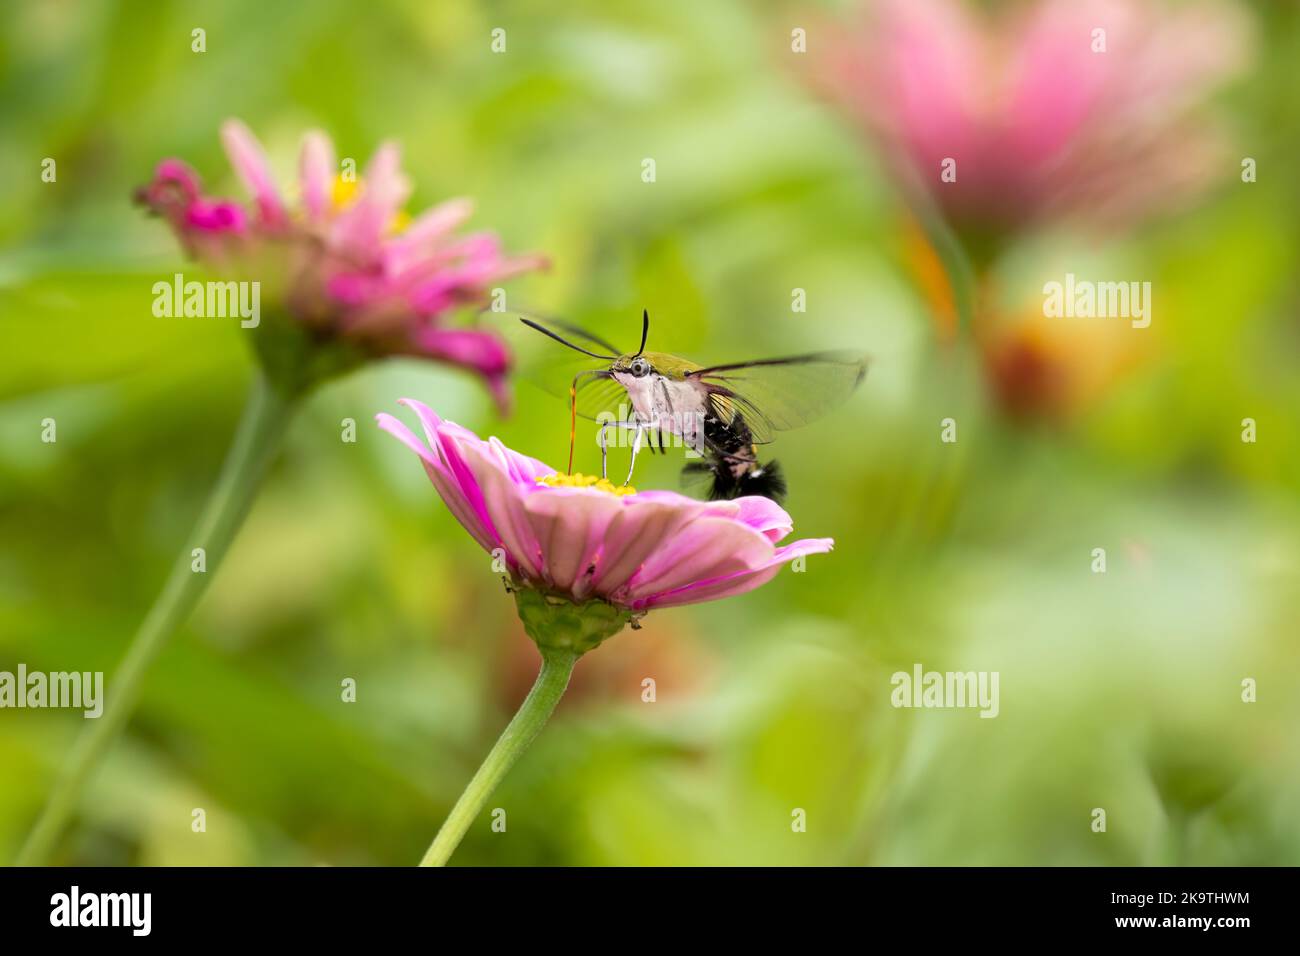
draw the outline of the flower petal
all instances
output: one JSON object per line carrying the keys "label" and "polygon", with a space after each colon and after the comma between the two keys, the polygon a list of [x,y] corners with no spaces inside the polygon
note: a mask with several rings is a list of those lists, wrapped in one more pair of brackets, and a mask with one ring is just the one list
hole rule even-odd
{"label": "flower petal", "polygon": [[593,591],[616,601],[629,582],[656,553],[671,543],[679,533],[708,505],[670,492],[671,496],[637,495],[625,500],[622,507],[608,527],[599,552],[594,559],[597,569],[590,582]]}
{"label": "flower petal", "polygon": [[[444,202],[417,216],[404,231],[391,242],[390,251],[400,259],[417,254],[420,250],[427,250],[470,218],[474,207],[472,200],[465,198],[455,198]],[[407,265],[403,261],[393,265]]]}
{"label": "flower petal", "polygon": [[320,222],[327,218],[332,209],[332,190],[337,168],[333,144],[327,135],[319,131],[310,131],[304,137],[300,161],[300,174],[303,204],[309,220]]}
{"label": "flower petal", "polygon": [[472,474],[480,491],[486,512],[509,556],[513,558],[521,574],[533,580],[542,580],[544,560],[539,543],[524,509],[523,498],[526,493],[521,484],[509,471],[500,458],[487,450],[481,442],[459,444],[465,465]]}
{"label": "flower petal", "polygon": [[653,554],[627,583],[626,591],[619,592],[620,600],[634,601],[645,596],[669,591],[701,581],[711,580],[761,568],[771,559],[774,550],[771,541],[763,534],[731,518],[711,516],[697,518],[660,544]]}
{"label": "flower petal", "polygon": [[286,214],[262,147],[248,127],[237,119],[226,120],[221,129],[221,138],[231,164],[239,177],[254,198],[262,221],[269,225],[278,226],[286,222]]}
{"label": "flower petal", "polygon": [[510,393],[506,378],[510,363],[510,356],[503,342],[491,333],[470,329],[453,329],[431,326],[416,331],[413,336],[415,345],[422,354],[447,361],[476,372],[484,377],[502,413],[509,411]]}
{"label": "flower petal", "polygon": [[420,419],[436,461],[432,461],[423,456],[427,473],[449,509],[460,522],[489,551],[501,545],[501,540],[485,507],[481,490],[465,465],[460,452],[451,437],[458,426],[444,422],[424,404],[414,400],[403,399],[398,402],[412,408]]}
{"label": "flower petal", "polygon": [[755,569],[713,579],[698,581],[670,591],[648,595],[634,601],[632,606],[637,609],[645,609],[683,605],[713,600],[748,592],[771,580],[785,563],[804,555],[830,552],[833,548],[833,538],[805,539],[777,549],[764,565]]}
{"label": "flower petal", "polygon": [[334,225],[334,239],[339,246],[362,261],[382,261],[382,241],[396,214],[409,196],[410,185],[400,168],[400,149],[395,143],[385,143],[376,152],[365,169],[359,198],[339,216]]}
{"label": "flower petal", "polygon": [[543,574],[549,585],[581,599],[591,595],[594,567],[611,523],[622,510],[622,502],[613,495],[590,489],[540,487],[524,498],[523,507],[534,536],[539,543],[544,560]]}
{"label": "flower petal", "polygon": [[793,523],[788,513],[774,501],[764,496],[746,496],[726,502],[714,502],[715,507],[726,504],[733,507],[729,514],[734,515],[735,519],[764,534],[773,543],[779,542],[793,530]]}

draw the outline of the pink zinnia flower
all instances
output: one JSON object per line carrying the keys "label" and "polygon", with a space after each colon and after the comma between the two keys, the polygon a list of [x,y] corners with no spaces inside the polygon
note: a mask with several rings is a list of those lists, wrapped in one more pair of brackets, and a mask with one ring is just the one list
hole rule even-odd
{"label": "pink zinnia flower", "polygon": [[777,544],[793,530],[790,516],[770,499],[754,496],[716,502],[701,502],[670,491],[643,491],[616,487],[603,479],[558,475],[555,468],[511,450],[495,438],[485,441],[458,425],[442,420],[424,404],[408,399],[401,402],[414,410],[423,426],[427,445],[391,415],[377,415],[379,424],[417,453],[437,491],[457,519],[486,551],[503,553],[512,578],[521,591],[536,591],[572,605],[604,604],[621,613],[617,627],[650,609],[712,600],[750,591],[773,578],[782,565],[800,556],[831,551],[830,538],[807,539],[783,546]]}
{"label": "pink zinnia flower", "polygon": [[381,146],[356,182],[340,178],[332,144],[324,134],[312,131],[304,138],[300,166],[301,207],[291,210],[279,192],[260,144],[244,124],[230,119],[220,133],[231,164],[254,199],[250,206],[205,195],[198,175],[178,158],[161,161],[151,182],[137,191],[137,199],[168,221],[190,255],[229,275],[281,282],[280,298],[286,311],[318,342],[336,340],[367,356],[410,355],[439,359],[481,373],[501,405],[508,400],[505,378],[509,362],[503,342],[482,330],[446,327],[444,316],[459,305],[483,305],[494,283],[546,264],[540,256],[508,257],[492,233],[457,234],[472,212],[469,199],[448,200],[408,222],[402,209],[411,189],[399,166],[399,148],[390,142]]}
{"label": "pink zinnia flower", "polygon": [[[958,0],[878,0],[864,4],[859,26],[826,30],[821,41],[825,54],[809,46],[823,84],[884,147],[907,184],[925,190],[956,223],[978,236],[1069,215],[1105,223],[1127,222],[1180,203],[1214,179],[1229,180],[1237,171],[1215,118],[1196,108],[1244,64],[1249,46],[1248,22],[1238,9],[1210,0],[1178,5],[1148,0],[1046,0],[987,15]],[[941,180],[944,160],[955,160],[955,182]],[[1104,31],[1105,52],[1098,52],[1098,30]]]}
{"label": "pink zinnia flower", "polygon": [[755,496],[705,503],[668,491],[641,491],[578,475],[561,475],[542,462],[513,451],[494,438],[487,441],[437,415],[418,401],[403,400],[419,416],[426,442],[388,414],[377,415],[379,424],[418,454],[431,481],[455,517],[484,549],[502,561],[524,630],[537,646],[543,662],[533,687],[462,794],[421,861],[421,866],[445,865],[503,777],[541,729],[562,696],[578,659],[654,608],[695,603],[747,592],[770,580],[784,563],[805,555],[831,551],[832,539],[807,539],[783,546],[778,543],[792,531],[790,515],[769,499]]}

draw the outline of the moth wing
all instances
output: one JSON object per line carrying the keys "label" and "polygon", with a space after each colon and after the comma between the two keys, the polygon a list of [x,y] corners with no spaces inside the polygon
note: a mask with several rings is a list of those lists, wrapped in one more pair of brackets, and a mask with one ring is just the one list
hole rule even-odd
{"label": "moth wing", "polygon": [[[584,375],[576,383],[576,409],[578,416],[594,421],[605,419],[632,420],[631,405],[626,389],[611,377],[603,368]],[[570,399],[567,389],[563,396],[566,402]]]}
{"label": "moth wing", "polygon": [[817,419],[850,396],[866,375],[867,363],[861,356],[835,352],[712,366],[687,373],[702,382],[709,391],[710,398],[723,420],[730,422],[739,414],[759,444],[771,442],[774,432],[792,430]]}

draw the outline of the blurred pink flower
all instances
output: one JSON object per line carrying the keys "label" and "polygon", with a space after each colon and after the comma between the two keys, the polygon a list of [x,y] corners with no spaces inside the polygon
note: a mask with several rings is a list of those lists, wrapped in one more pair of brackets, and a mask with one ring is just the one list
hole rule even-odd
{"label": "blurred pink flower", "polygon": [[445,327],[443,317],[456,306],[483,304],[493,284],[546,263],[540,256],[507,256],[493,233],[456,234],[473,210],[470,200],[454,198],[408,221],[402,209],[411,187],[399,167],[399,148],[393,143],[382,144],[358,180],[340,178],[332,143],[322,132],[305,135],[300,162],[301,207],[290,211],[281,196],[259,143],[245,125],[232,119],[221,126],[221,138],[233,168],[254,199],[250,207],[204,195],[198,175],[182,161],[168,158],[159,164],[150,183],[136,191],[137,200],[168,221],[189,255],[220,269],[258,279],[280,279],[285,310],[321,338],[337,337],[370,355],[413,355],[437,359],[479,372],[503,407],[509,398],[504,379],[509,363],[504,343],[483,330]]}
{"label": "blurred pink flower", "polygon": [[[1247,19],[1238,8],[1213,0],[1174,5],[1154,0],[1045,0],[986,15],[957,0],[876,0],[866,3],[856,28],[827,30],[817,78],[882,145],[910,188],[926,190],[956,224],[979,236],[1066,216],[1109,225],[1128,222],[1179,204],[1214,179],[1235,176],[1237,162],[1227,160],[1226,140],[1211,118],[1195,108],[1244,65],[1250,46]],[[944,160],[955,160],[955,182],[941,180]]]}
{"label": "blurred pink flower", "polygon": [[442,420],[424,404],[408,399],[401,402],[414,410],[422,423],[427,445],[390,414],[377,415],[380,426],[418,453],[434,486],[455,517],[488,553],[500,548],[515,582],[559,596],[577,604],[598,600],[631,612],[717,599],[750,591],[774,577],[782,565],[799,556],[831,551],[832,539],[805,539],[780,547],[777,543],[792,531],[791,517],[770,499],[753,496],[718,502],[701,502],[670,491],[637,491],[578,476],[560,476],[550,466],[510,450],[495,438],[485,441],[460,426]]}

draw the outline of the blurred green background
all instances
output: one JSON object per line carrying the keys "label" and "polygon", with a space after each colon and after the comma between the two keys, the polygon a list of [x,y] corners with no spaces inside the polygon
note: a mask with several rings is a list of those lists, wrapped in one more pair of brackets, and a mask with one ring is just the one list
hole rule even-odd
{"label": "blurred green background", "polygon": [[[130,193],[165,155],[185,157],[220,195],[241,195],[217,142],[220,121],[238,115],[256,131],[288,184],[302,131],[318,125],[360,162],[385,138],[401,140],[416,211],[454,194],[477,199],[474,227],[496,229],[511,250],[548,253],[553,270],[509,284],[511,306],[567,316],[630,343],[648,307],[654,346],[710,363],[837,346],[870,352],[874,368],[850,405],[778,442],[798,536],[834,536],[835,551],[743,598],[656,613],[584,659],[557,716],[492,801],[509,815],[506,834],[475,825],[456,864],[1294,864],[1300,861],[1300,507],[1299,96],[1300,25],[1294,4],[1251,5],[1261,39],[1251,70],[1224,100],[1260,181],[1228,184],[1192,209],[1106,245],[1069,235],[1023,242],[1005,267],[1005,287],[1035,289],[1064,255],[1152,278],[1160,311],[1130,370],[1089,393],[1069,418],[1027,421],[1000,413],[969,343],[938,347],[926,291],[913,280],[905,207],[877,157],[802,81],[788,42],[805,9],[737,0],[549,3],[307,3],[6,3],[0,54],[0,669],[110,671],[155,595],[216,475],[252,370],[237,323],[153,318],[151,283],[187,266],[166,227],[130,206]],[[564,403],[521,383],[515,416],[501,422],[476,381],[448,369],[401,360],[368,368],[316,393],[300,416],[253,512],[198,612],[152,670],[138,714],[89,789],[56,861],[85,864],[413,864],[530,683],[538,661],[487,558],[446,512],[411,454],[370,423],[404,396],[558,466],[568,450]],[[83,719],[73,711],[0,710],[0,861],[12,859]],[[1000,671],[1001,714],[891,708],[889,676],[918,662],[928,669]],[[637,487],[677,487],[678,460],[641,457]],[[598,467],[591,430],[580,432],[579,469]],[[959,442],[940,444],[940,419],[957,419]],[[490,30],[507,28],[507,54],[490,52]],[[1242,418],[1257,419],[1258,443],[1240,442]],[[40,442],[43,418],[58,420],[58,443]],[[58,159],[58,183],[40,181],[45,156]],[[1107,548],[1108,573],[1091,573],[1094,547]],[[192,28],[207,30],[207,53],[190,52]],[[340,442],[342,419],[357,420],[357,443]],[[192,808],[207,810],[207,833],[191,832]],[[1258,702],[1241,702],[1242,679],[1258,681]],[[790,311],[793,288],[807,290],[807,313]],[[657,680],[657,702],[641,702],[642,678]],[[1094,807],[1107,809],[1107,833],[1091,831]],[[807,833],[791,832],[792,809],[807,811]],[[357,680],[357,702],[339,700],[345,677]],[[656,159],[657,182],[641,182],[644,157]]]}

